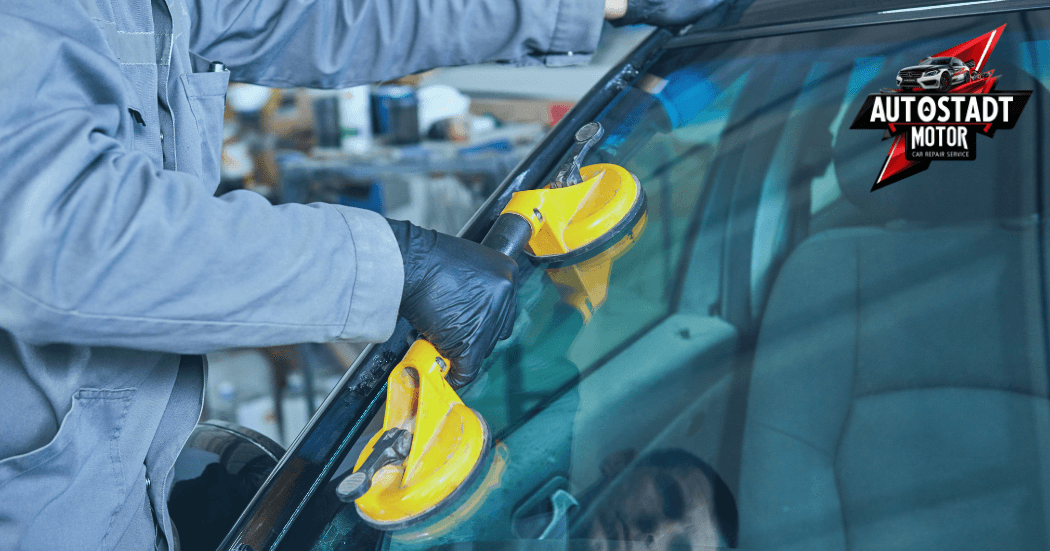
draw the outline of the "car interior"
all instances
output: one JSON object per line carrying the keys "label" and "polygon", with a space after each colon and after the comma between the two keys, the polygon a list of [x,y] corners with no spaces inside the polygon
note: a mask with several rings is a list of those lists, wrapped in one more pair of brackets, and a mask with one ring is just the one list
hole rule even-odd
{"label": "car interior", "polygon": [[[881,28],[850,29],[768,37],[667,51],[602,117],[612,136],[593,154],[594,162],[619,162],[639,178],[649,198],[649,224],[635,248],[616,262],[607,302],[586,325],[538,269],[525,267],[514,337],[498,345],[482,377],[463,392],[464,401],[482,414],[496,438],[491,466],[457,507],[425,524],[390,534],[380,545],[387,549],[490,548],[595,545],[588,535],[607,503],[659,454],[686,453],[708,467],[708,492],[725,482],[738,520],[717,546],[776,550],[1027,549],[1050,547],[1050,392],[1048,357],[1044,162],[1050,146],[1040,127],[1050,80],[1050,22],[1046,14],[1009,14],[900,24],[892,35],[917,37],[905,43],[886,42]],[[898,70],[955,39],[965,41],[1007,22],[993,59],[999,89],[1036,91],[1016,127],[979,140],[977,162],[935,162],[925,171],[872,193],[890,143],[876,132],[849,129],[867,94],[892,85]],[[701,535],[657,514],[647,526],[627,519],[615,533],[651,544],[667,540],[669,548],[703,548]],[[645,138],[632,145],[614,140],[618,127]],[[654,490],[665,499],[686,482],[679,478]]]}
{"label": "car interior", "polygon": [[[738,493],[742,524],[741,547],[788,549],[987,548],[1015,549],[1047,546],[1046,437],[1048,427],[1045,285],[1037,152],[1045,149],[1033,118],[983,145],[981,163],[938,163],[925,172],[873,194],[872,172],[860,163],[877,155],[859,133],[840,127],[833,155],[838,186],[864,225],[833,225],[806,238],[788,257],[778,273],[761,320],[749,384]],[[1017,66],[1001,65],[1004,89],[1045,89]],[[879,83],[891,79],[893,67],[877,75]],[[861,96],[848,112],[859,111]]]}

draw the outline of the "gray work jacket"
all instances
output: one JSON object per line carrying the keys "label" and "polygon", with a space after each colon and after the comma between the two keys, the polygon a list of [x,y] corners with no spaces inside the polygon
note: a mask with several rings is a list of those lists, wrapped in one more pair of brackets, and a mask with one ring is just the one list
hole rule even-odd
{"label": "gray work jacket", "polygon": [[[598,43],[603,0],[152,0],[1,0],[0,13],[0,550],[152,549],[156,538],[153,507],[165,542],[173,541],[165,503],[173,463],[200,412],[205,370],[200,354],[219,348],[333,340],[384,341],[393,330],[403,277],[400,255],[387,223],[375,213],[326,204],[273,206],[256,194],[242,190],[217,197],[224,96],[229,79],[272,86],[348,87],[439,66],[494,60],[555,65],[584,61]],[[223,61],[230,72],[207,72],[209,61]]]}

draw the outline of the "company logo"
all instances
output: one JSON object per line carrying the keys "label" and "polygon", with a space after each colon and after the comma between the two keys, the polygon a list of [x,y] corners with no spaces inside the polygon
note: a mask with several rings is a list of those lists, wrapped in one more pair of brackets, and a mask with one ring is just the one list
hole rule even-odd
{"label": "company logo", "polygon": [[884,139],[894,139],[871,192],[928,169],[932,161],[971,161],[977,159],[977,133],[992,137],[997,130],[1013,128],[1033,91],[995,91],[999,76],[993,75],[994,70],[983,71],[986,63],[1004,29],[1004,25],[984,35],[923,59],[916,65],[900,69],[896,79],[898,88],[888,89],[868,96],[850,129],[884,129]]}

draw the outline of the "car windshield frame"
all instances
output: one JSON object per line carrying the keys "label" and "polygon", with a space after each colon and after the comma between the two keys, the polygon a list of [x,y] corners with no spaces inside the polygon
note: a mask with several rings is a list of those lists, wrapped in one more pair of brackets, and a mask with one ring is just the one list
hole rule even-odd
{"label": "car windshield frame", "polygon": [[[319,492],[356,440],[363,437],[368,421],[382,405],[386,375],[408,348],[410,327],[401,319],[389,341],[367,347],[314,415],[246,509],[220,548],[234,550],[244,543],[257,550],[275,548],[316,512],[332,507]],[[848,16],[832,20],[795,22],[729,31],[695,31],[677,35],[666,30],[656,30],[637,48],[607,74],[565,117],[521,164],[515,168],[459,234],[465,238],[480,241],[512,193],[546,184],[542,179],[561,161],[571,145],[576,129],[595,118],[624,89],[630,86],[645,72],[645,68],[666,51],[697,45],[800,32],[992,13],[1011,12],[1050,7],[1049,3],[1022,0],[1014,3],[955,5],[936,10],[894,13],[884,12]],[[368,535],[361,534],[362,541],[368,541]]]}

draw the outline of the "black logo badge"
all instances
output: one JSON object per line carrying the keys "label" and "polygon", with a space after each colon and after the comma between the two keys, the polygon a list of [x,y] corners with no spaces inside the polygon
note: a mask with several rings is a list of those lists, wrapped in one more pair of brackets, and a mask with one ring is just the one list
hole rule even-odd
{"label": "black logo badge", "polygon": [[992,137],[997,130],[1013,128],[1033,91],[995,91],[999,77],[982,70],[1004,29],[1005,24],[994,31],[924,59],[914,66],[902,68],[897,75],[897,88],[869,95],[851,126],[855,129],[882,129],[893,142],[872,191],[891,184],[927,169],[933,160],[975,160],[977,156],[977,133]]}

